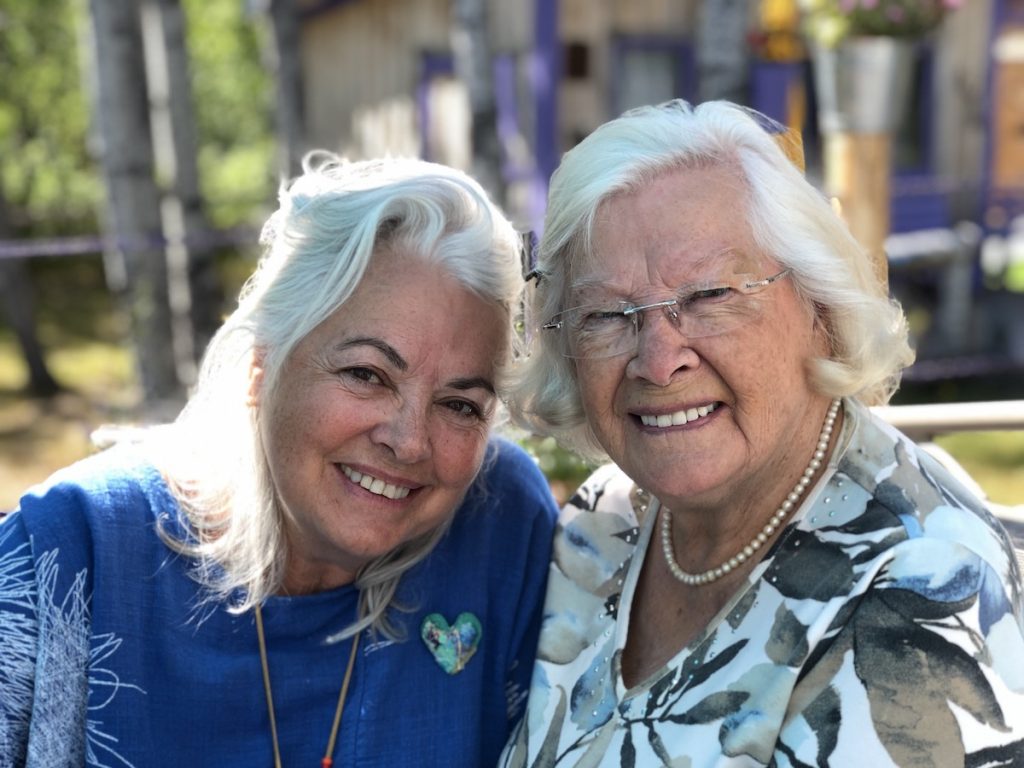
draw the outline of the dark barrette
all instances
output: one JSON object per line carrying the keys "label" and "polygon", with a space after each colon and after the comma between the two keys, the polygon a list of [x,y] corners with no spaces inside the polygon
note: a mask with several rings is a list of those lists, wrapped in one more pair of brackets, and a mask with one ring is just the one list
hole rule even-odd
{"label": "dark barrette", "polygon": [[520,234],[522,241],[522,272],[524,280],[527,283],[534,279],[541,280],[543,276],[543,272],[537,268],[537,253],[539,240],[535,231],[529,230]]}

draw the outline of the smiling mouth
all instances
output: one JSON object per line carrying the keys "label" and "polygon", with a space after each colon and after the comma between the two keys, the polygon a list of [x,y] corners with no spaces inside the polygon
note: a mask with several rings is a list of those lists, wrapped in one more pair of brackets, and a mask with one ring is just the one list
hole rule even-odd
{"label": "smiling mouth", "polygon": [[394,500],[404,499],[410,494],[411,488],[392,484],[367,474],[362,473],[342,464],[341,468],[346,477],[369,492]]}
{"label": "smiling mouth", "polygon": [[662,428],[687,424],[705,418],[717,408],[718,404],[713,402],[705,405],[678,411],[673,413],[656,415],[650,414],[642,414],[639,418],[643,426]]}

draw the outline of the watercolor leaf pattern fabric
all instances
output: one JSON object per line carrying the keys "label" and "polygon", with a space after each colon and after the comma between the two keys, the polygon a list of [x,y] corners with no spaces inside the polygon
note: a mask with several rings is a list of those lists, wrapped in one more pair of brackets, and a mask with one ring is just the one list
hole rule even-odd
{"label": "watercolor leaf pattern fabric", "polygon": [[1024,763],[1024,632],[1019,569],[1008,540],[990,512],[928,455],[855,403],[847,402],[843,432],[829,471],[740,590],[701,635],[643,683],[627,690],[618,669],[628,630],[633,589],[653,530],[657,507],[641,503],[631,482],[612,466],[599,469],[564,508],[556,539],[540,645],[526,717],[503,754],[503,766],[825,766],[1006,766]]}

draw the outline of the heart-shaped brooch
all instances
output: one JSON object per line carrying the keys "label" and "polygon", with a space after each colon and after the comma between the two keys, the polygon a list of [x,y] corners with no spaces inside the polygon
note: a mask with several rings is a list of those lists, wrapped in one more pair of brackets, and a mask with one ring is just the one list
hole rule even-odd
{"label": "heart-shaped brooch", "polygon": [[421,637],[436,661],[443,670],[450,675],[456,674],[462,670],[476,651],[482,637],[482,627],[478,618],[471,612],[460,613],[451,626],[441,613],[432,613],[425,617],[421,625]]}

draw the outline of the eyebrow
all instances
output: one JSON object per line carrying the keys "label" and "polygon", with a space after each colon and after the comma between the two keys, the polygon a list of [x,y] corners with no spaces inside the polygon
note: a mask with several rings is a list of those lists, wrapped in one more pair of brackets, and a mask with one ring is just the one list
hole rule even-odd
{"label": "eyebrow", "polygon": [[483,389],[492,395],[496,394],[493,383],[485,377],[471,377],[467,378],[461,378],[450,381],[447,386],[457,390],[463,391],[478,388]]}
{"label": "eyebrow", "polygon": [[[378,350],[397,368],[402,371],[407,371],[409,366],[407,362],[396,349],[386,342],[378,338],[372,337],[357,337],[340,343],[334,347],[338,351],[360,346],[369,346]],[[458,378],[448,382],[446,386],[461,391],[465,391],[473,389],[483,389],[493,395],[497,393],[492,381],[485,377],[474,377]]]}
{"label": "eyebrow", "polygon": [[349,348],[359,346],[369,346],[377,349],[396,367],[400,370],[405,371],[408,369],[408,364],[396,349],[389,344],[382,340],[374,337],[357,337],[340,343],[334,347],[338,351],[342,351]]}

